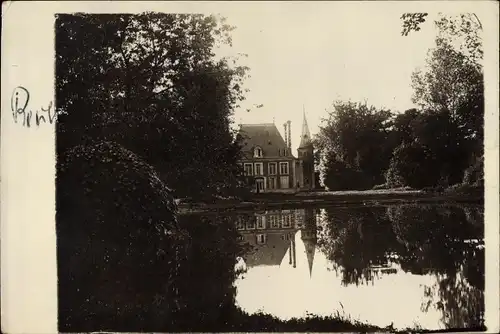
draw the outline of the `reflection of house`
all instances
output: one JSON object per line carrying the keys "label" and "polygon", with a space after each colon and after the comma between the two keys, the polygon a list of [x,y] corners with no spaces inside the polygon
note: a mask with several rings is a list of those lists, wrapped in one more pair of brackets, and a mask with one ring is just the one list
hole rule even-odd
{"label": "reflection of house", "polygon": [[304,114],[303,126],[300,144],[298,150],[298,159],[293,155],[291,147],[291,132],[290,130],[291,122],[289,121],[284,124],[284,130],[285,138],[284,140],[274,123],[266,124],[241,124],[239,133],[242,143],[242,149],[243,157],[241,162],[245,175],[255,179],[256,189],[260,192],[282,192],[293,191],[299,187],[302,189],[315,189],[315,181],[313,151],[313,147],[307,121]]}
{"label": "reflection of house", "polygon": [[295,268],[297,263],[296,258],[296,254],[295,235],[300,229],[302,234],[302,240],[304,244],[311,274],[316,244],[316,216],[311,209],[300,209],[298,210],[276,210],[239,217],[237,223],[237,228],[240,232],[243,240],[250,244],[254,248],[245,257],[245,262],[248,267],[267,265],[279,266],[282,262],[287,252],[289,253],[289,264]]}

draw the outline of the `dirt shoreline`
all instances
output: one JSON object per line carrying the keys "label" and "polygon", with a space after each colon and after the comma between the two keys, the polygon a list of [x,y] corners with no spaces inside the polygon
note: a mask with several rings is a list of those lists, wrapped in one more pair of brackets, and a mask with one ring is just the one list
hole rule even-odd
{"label": "dirt shoreline", "polygon": [[215,212],[228,212],[258,210],[285,209],[292,209],[298,207],[337,206],[341,207],[346,206],[383,206],[408,203],[433,204],[458,204],[481,205],[484,200],[483,194],[479,193],[468,194],[446,193],[430,193],[419,191],[402,191],[398,192],[376,191],[352,191],[348,192],[299,193],[293,194],[260,194],[245,200],[229,199],[218,200],[211,203],[178,203],[179,214]]}

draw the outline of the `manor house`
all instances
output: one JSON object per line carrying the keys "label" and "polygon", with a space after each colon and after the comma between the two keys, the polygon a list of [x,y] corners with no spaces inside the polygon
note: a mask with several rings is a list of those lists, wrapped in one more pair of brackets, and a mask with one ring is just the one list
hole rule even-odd
{"label": "manor house", "polygon": [[313,146],[306,118],[304,114],[300,144],[297,150],[297,158],[293,155],[291,147],[291,121],[287,121],[284,125],[284,140],[274,123],[258,124],[240,124],[239,134],[243,145],[242,149],[243,157],[240,163],[244,167],[244,172],[247,177],[252,177],[255,182],[255,192],[291,192],[299,190],[310,190],[315,189],[315,179]]}

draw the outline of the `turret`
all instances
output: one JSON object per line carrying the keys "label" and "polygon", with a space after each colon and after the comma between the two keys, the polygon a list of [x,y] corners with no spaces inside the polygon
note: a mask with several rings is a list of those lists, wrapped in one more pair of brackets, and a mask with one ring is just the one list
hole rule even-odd
{"label": "turret", "polygon": [[303,119],[301,139],[300,144],[298,150],[298,157],[301,162],[301,187],[310,190],[315,188],[314,161],[314,150],[312,140],[308,126],[308,125],[304,110],[303,115]]}

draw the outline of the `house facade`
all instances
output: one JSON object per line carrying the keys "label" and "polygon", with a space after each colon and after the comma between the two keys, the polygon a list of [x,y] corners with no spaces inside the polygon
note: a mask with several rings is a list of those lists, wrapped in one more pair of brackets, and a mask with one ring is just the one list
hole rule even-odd
{"label": "house facade", "polygon": [[289,192],[299,190],[310,190],[315,188],[313,147],[306,119],[304,115],[300,145],[297,151],[298,157],[294,156],[291,147],[291,121],[284,123],[284,130],[285,138],[283,138],[274,123],[258,124],[241,124],[239,134],[242,145],[242,157],[240,164],[246,176],[254,179],[256,192]]}

